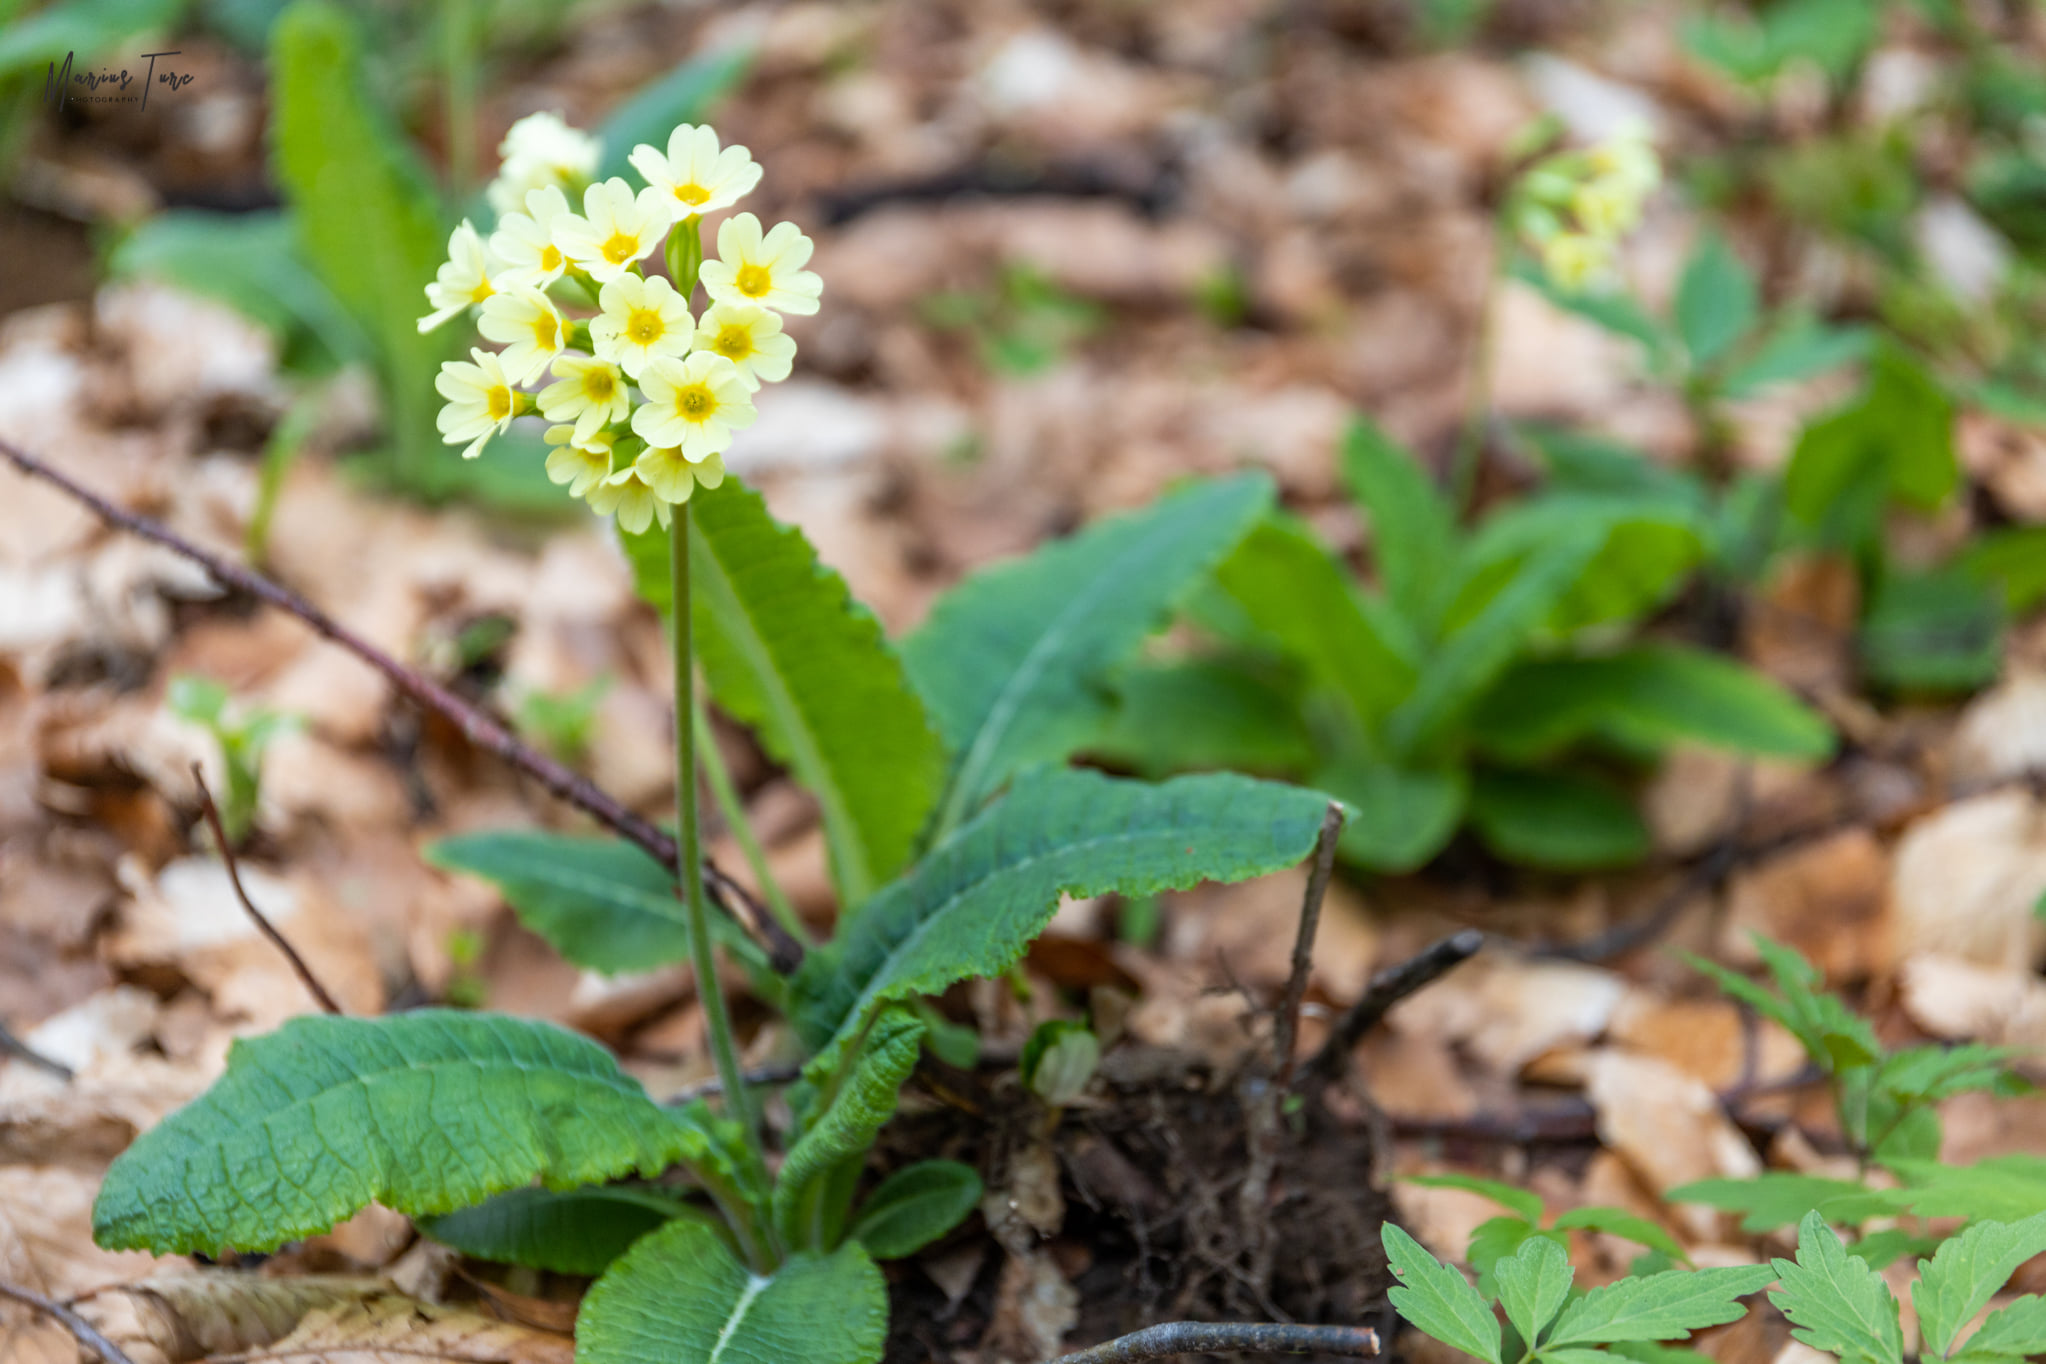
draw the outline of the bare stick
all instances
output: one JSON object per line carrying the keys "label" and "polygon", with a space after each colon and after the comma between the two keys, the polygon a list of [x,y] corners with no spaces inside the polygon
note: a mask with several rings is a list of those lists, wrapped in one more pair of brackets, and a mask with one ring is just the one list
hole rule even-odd
{"label": "bare stick", "polygon": [[[742,1080],[750,1088],[769,1085],[790,1083],[799,1078],[803,1067],[798,1063],[783,1063],[761,1067],[745,1072]],[[661,1102],[668,1107],[681,1107],[698,1099],[723,1095],[724,1086],[721,1078],[713,1076],[678,1091]]]}
{"label": "bare stick", "polygon": [[1274,1102],[1278,1102],[1292,1084],[1299,1018],[1310,972],[1311,956],[1323,902],[1332,874],[1337,842],[1345,816],[1342,805],[1330,802],[1316,844],[1314,860],[1303,899],[1289,977],[1276,1016],[1274,1038],[1276,1084]]}
{"label": "bare stick", "polygon": [[16,1037],[4,1024],[0,1024],[0,1054],[8,1055],[41,1069],[62,1080],[69,1081],[75,1078],[75,1071],[70,1067],[38,1052]]}
{"label": "bare stick", "polygon": [[1378,1333],[1363,1327],[1244,1323],[1212,1323],[1184,1321],[1153,1326],[1093,1347],[1059,1357],[1053,1364],[1124,1364],[1198,1353],[1321,1354],[1349,1357],[1374,1357],[1380,1352]]}
{"label": "bare stick", "polygon": [[317,978],[300,955],[256,906],[245,890],[220,814],[199,765],[194,762],[192,770],[199,794],[202,814],[212,833],[235,895],[244,911],[267,940],[285,957],[300,980],[323,1010],[330,1015],[341,1015],[345,1012]]}
{"label": "bare stick", "polygon": [[0,1297],[11,1299],[49,1316],[70,1332],[80,1345],[98,1357],[102,1364],[135,1364],[132,1359],[87,1321],[68,1307],[33,1291],[0,1280]]}
{"label": "bare stick", "polygon": [[1310,1071],[1326,1084],[1341,1076],[1356,1045],[1379,1023],[1392,1006],[1435,981],[1482,949],[1485,939],[1479,930],[1467,929],[1435,942],[1412,958],[1375,974],[1361,997],[1342,1016],[1328,1039],[1310,1063]]}
{"label": "bare stick", "polygon": [[[606,791],[518,739],[488,713],[423,674],[408,667],[277,582],[184,539],[160,523],[119,507],[11,443],[0,439],[0,452],[25,475],[46,482],[87,506],[106,523],[163,546],[201,565],[220,583],[294,615],[320,635],[352,653],[386,677],[400,692],[454,724],[470,743],[494,755],[648,853],[672,872],[680,865],[676,842],[651,821],[628,809]],[[763,943],[774,968],[787,974],[800,964],[804,950],[739,884],[705,860],[704,879],[720,908],[749,925]],[[734,902],[746,908],[744,918],[732,910]]]}

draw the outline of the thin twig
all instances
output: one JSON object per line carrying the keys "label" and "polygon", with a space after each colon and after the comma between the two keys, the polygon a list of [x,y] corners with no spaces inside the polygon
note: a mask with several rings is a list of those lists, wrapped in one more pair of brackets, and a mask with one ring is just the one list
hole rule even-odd
{"label": "thin twig", "polygon": [[1323,902],[1332,874],[1336,848],[1345,814],[1340,803],[1329,803],[1316,843],[1314,859],[1303,899],[1289,976],[1277,1011],[1274,1035],[1274,1074],[1276,1078],[1274,1102],[1279,1102],[1292,1085],[1300,1011],[1308,983],[1312,952]]}
{"label": "thin twig", "polygon": [[75,1071],[67,1065],[44,1055],[30,1047],[0,1023],[0,1053],[10,1056],[41,1069],[65,1081],[75,1079]]}
{"label": "thin twig", "polygon": [[[320,635],[352,653],[386,677],[403,694],[454,724],[471,744],[499,758],[640,848],[673,872],[679,864],[676,842],[654,823],[624,806],[614,796],[518,739],[488,713],[423,674],[408,667],[277,582],[187,540],[160,523],[117,506],[12,443],[0,439],[0,452],[25,475],[44,481],[85,505],[106,523],[163,546],[204,567],[219,583],[294,615]],[[705,859],[704,879],[719,907],[750,927],[766,948],[772,965],[784,974],[795,970],[804,951],[740,885]],[[735,903],[746,907],[744,917],[732,910]]]}
{"label": "thin twig", "polygon": [[[803,1069],[801,1063],[777,1063],[744,1072],[743,1081],[750,1088],[768,1085],[790,1083],[800,1077]],[[683,1088],[663,1101],[664,1106],[674,1107],[682,1106],[701,1098],[723,1095],[723,1083],[721,1078],[713,1076],[696,1084]]]}
{"label": "thin twig", "polygon": [[1345,1326],[1245,1323],[1212,1323],[1184,1321],[1153,1326],[1084,1350],[1059,1357],[1053,1364],[1124,1364],[1198,1353],[1321,1354],[1349,1357],[1374,1357],[1380,1352],[1378,1333],[1368,1328]]}
{"label": "thin twig", "polygon": [[251,900],[243,884],[223,822],[199,764],[194,762],[192,771],[199,795],[202,814],[213,835],[235,896],[243,909],[261,933],[287,960],[305,987],[325,1012],[332,1015],[342,1015],[344,1011],[332,995],[321,983],[301,956]]}
{"label": "thin twig", "polygon": [[91,1324],[68,1307],[33,1291],[0,1280],[0,1297],[11,1299],[49,1316],[70,1332],[80,1345],[98,1357],[105,1364],[135,1364],[132,1359]]}
{"label": "thin twig", "polygon": [[1310,1072],[1325,1084],[1342,1076],[1354,1048],[1394,1005],[1435,981],[1483,949],[1484,935],[1476,929],[1466,929],[1433,943],[1412,958],[1376,973],[1360,998],[1341,1016],[1327,1041],[1309,1063]]}

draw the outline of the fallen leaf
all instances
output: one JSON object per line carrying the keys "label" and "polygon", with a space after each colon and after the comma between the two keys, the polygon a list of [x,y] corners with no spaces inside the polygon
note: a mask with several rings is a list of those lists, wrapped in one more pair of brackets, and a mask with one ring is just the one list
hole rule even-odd
{"label": "fallen leaf", "polygon": [[[1658,1195],[1682,1183],[1712,1177],[1751,1178],[1761,1172],[1762,1164],[1744,1135],[1725,1117],[1715,1093],[1704,1083],[1667,1062],[1610,1048],[1592,1059],[1586,1093],[1597,1114],[1599,1136]],[[1671,1210],[1693,1240],[1708,1240],[1713,1236],[1718,1214],[1710,1208],[1683,1206]]]}
{"label": "fallen leaf", "polygon": [[1749,936],[1756,932],[1797,949],[1831,982],[1862,979],[1886,971],[1891,959],[1885,920],[1890,859],[1882,846],[1867,829],[1853,828],[1780,855],[1735,877],[1729,891],[1729,909],[1722,937],[1722,952],[1732,960],[1753,963],[1759,958]]}
{"label": "fallen leaf", "polygon": [[2013,970],[2027,969],[2036,959],[2043,933],[2033,909],[2046,889],[2046,807],[2023,790],[2009,790],[1951,804],[1913,823],[1898,843],[1891,882],[1892,930],[1899,958],[1931,953]]}

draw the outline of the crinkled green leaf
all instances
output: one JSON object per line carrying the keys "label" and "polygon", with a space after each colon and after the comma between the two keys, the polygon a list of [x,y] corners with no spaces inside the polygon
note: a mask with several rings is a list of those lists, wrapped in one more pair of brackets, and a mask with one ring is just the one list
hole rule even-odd
{"label": "crinkled green leaf", "polygon": [[858,1242],[848,1241],[829,1256],[793,1255],[769,1276],[755,1273],[739,1260],[711,1226],[680,1220],[643,1238],[594,1285],[582,1303],[577,1321],[576,1364],[643,1364],[654,1360],[699,1361],[710,1364],[870,1364],[881,1359],[887,1328],[887,1298],[882,1274]]}
{"label": "crinkled green leaf", "polygon": [[1140,512],[1109,519],[1023,558],[981,570],[939,600],[926,623],[903,642],[904,663],[955,756],[936,826],[941,833],[957,826],[1026,763],[1062,760],[1099,728],[1107,709],[1105,680],[1248,530],[1272,501],[1271,483],[1260,475],[1201,483],[1162,499]]}
{"label": "crinkled green leaf", "polygon": [[2046,1299],[2036,1294],[2024,1296],[1991,1313],[1976,1332],[1965,1341],[1965,1352],[1971,1356],[1978,1354],[2025,1358],[2046,1354]]}
{"label": "crinkled green leaf", "polygon": [[1313,744],[1292,696],[1256,670],[1224,657],[1155,665],[1135,664],[1115,676],[1116,711],[1086,746],[1087,754],[1154,779],[1189,770],[1227,769],[1277,775],[1299,771],[1313,760]]}
{"label": "crinkled green leaf", "polygon": [[1796,1261],[1777,1258],[1772,1262],[1781,1281],[1772,1298],[1794,1325],[1793,1336],[1809,1346],[1837,1355],[1844,1364],[1901,1364],[1903,1350],[1897,1303],[1885,1282],[1865,1261],[1850,1255],[1819,1213],[1811,1212],[1801,1221]]}
{"label": "crinkled green leaf", "polygon": [[1736,1266],[1691,1270],[1673,1270],[1644,1277],[1626,1279],[1592,1290],[1566,1308],[1550,1333],[1548,1343],[1557,1347],[1622,1341],[1667,1341],[1687,1337],[1691,1331],[1738,1320],[1745,1312],[1737,1298],[1762,1288],[1777,1275],[1767,1266]]}
{"label": "crinkled green leaf", "polygon": [[[856,907],[905,864],[937,798],[945,763],[942,745],[877,619],[854,599],[841,576],[821,563],[801,529],[774,520],[759,493],[734,479],[692,498],[692,581],[697,654],[718,705],[757,731],[771,756],[788,767],[818,801],[832,873],[844,907]],[[671,609],[669,535],[657,530],[624,537],[640,593],[665,614]]]}
{"label": "crinkled green leaf", "polygon": [[637,1240],[678,1216],[703,1215],[669,1194],[647,1187],[593,1185],[565,1191],[526,1187],[498,1194],[475,1206],[416,1220],[423,1235],[475,1258],[580,1275],[599,1275]]}
{"label": "crinkled green leaf", "polygon": [[1912,1293],[1923,1339],[1934,1354],[1950,1354],[1956,1336],[2004,1285],[2019,1266],[2046,1249],[2046,1212],[2018,1222],[1981,1221],[1945,1241],[1930,1261],[1921,1261]]}
{"label": "crinkled green leaf", "polygon": [[774,1192],[774,1215],[789,1243],[822,1250],[833,1240],[844,1209],[836,1205],[831,1176],[844,1165],[862,1160],[879,1130],[896,1111],[901,1085],[916,1065],[926,1026],[908,1008],[885,1008],[875,1018],[846,1073],[837,1077],[829,1104],[809,1123],[779,1169]]}
{"label": "crinkled green leaf", "polygon": [[1312,849],[1327,802],[1322,794],[1228,774],[1188,776],[1153,786],[1080,770],[1037,769],[1018,779],[1011,792],[927,854],[912,871],[880,892],[833,943],[809,956],[793,981],[796,1027],[818,1052],[811,1073],[831,1074],[868,1020],[887,1002],[940,991],[957,980],[1000,974],[1016,961],[1049,921],[1061,895],[1140,895],[1208,880],[1245,880],[1297,863]]}
{"label": "crinkled green leaf", "polygon": [[1673,305],[1673,319],[1694,365],[1709,366],[1749,331],[1758,317],[1759,304],[1755,278],[1718,233],[1708,233],[1684,266]]}
{"label": "crinkled green leaf", "polygon": [[1569,1293],[1574,1275],[1566,1250],[1547,1236],[1530,1237],[1517,1253],[1498,1262],[1494,1270],[1500,1304],[1525,1343],[1538,1341],[1544,1328],[1556,1317]]}
{"label": "crinkled green leaf", "polygon": [[557,1190],[636,1174],[651,1179],[673,1163],[705,1159],[711,1148],[705,1132],[655,1105],[598,1045],[550,1024],[496,1015],[426,1010],[379,1018],[300,1017],[268,1035],[234,1043],[226,1072],[205,1094],[144,1134],[113,1163],[94,1209],[94,1238],[106,1248],[213,1254],[226,1247],[259,1252],[325,1230],[374,1201],[408,1215],[445,1213],[535,1181]]}
{"label": "crinkled green leaf", "polygon": [[1570,1210],[1558,1216],[1553,1224],[1556,1230],[1586,1229],[1617,1236],[1663,1253],[1675,1261],[1689,1263],[1689,1255],[1670,1233],[1657,1223],[1613,1207],[1594,1206]]}
{"label": "crinkled green leaf", "polygon": [[1400,1282],[1388,1295],[1394,1307],[1407,1322],[1445,1344],[1492,1364],[1501,1364],[1502,1331],[1493,1311],[1457,1270],[1441,1263],[1401,1228],[1389,1221],[1382,1225],[1382,1239],[1389,1267]]}
{"label": "crinkled green leaf", "polygon": [[1544,1205],[1540,1196],[1529,1190],[1507,1183],[1464,1174],[1443,1173],[1439,1174],[1398,1176],[1398,1182],[1428,1188],[1449,1188],[1477,1194],[1513,1211],[1529,1223],[1540,1223],[1544,1214]]}
{"label": "crinkled green leaf", "polygon": [[1451,840],[1465,812],[1469,789],[1469,775],[1460,767],[1408,769],[1355,754],[1344,754],[1310,773],[1311,784],[1341,800],[1350,810],[1338,842],[1339,856],[1348,863],[1381,872],[1404,873],[1427,863]]}
{"label": "crinkled green leaf", "polygon": [[1359,415],[1347,431],[1341,453],[1341,469],[1352,496],[1362,505],[1370,520],[1372,559],[1385,593],[1415,630],[1425,635],[1433,632],[1454,573],[1457,537],[1454,517],[1446,500],[1412,453],[1403,449],[1370,420]]}
{"label": "crinkled green leaf", "polygon": [[861,1206],[849,1232],[877,1260],[899,1259],[913,1254],[953,1230],[978,1206],[983,1190],[982,1181],[973,1167],[951,1160],[927,1160],[897,1170],[876,1187]]}
{"label": "crinkled green leaf", "polygon": [[1469,819],[1487,846],[1502,857],[1530,865],[1569,870],[1621,865],[1643,858],[1651,846],[1648,831],[1632,802],[1602,780],[1565,771],[1510,771],[1487,769],[1479,771],[1472,786]]}

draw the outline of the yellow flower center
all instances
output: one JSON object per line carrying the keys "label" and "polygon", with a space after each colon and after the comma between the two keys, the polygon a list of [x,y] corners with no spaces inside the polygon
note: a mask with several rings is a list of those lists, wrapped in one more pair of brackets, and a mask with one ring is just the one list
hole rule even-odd
{"label": "yellow flower center", "polygon": [[559,249],[550,242],[544,246],[540,254],[540,263],[543,270],[551,271],[560,267],[563,262],[563,256]]}
{"label": "yellow flower center", "polygon": [[560,329],[558,320],[552,312],[542,311],[532,319],[532,328],[536,344],[543,349],[558,349]]}
{"label": "yellow flower center", "polygon": [[600,250],[603,257],[608,263],[615,265],[623,264],[637,257],[640,253],[640,243],[637,237],[623,232],[615,232],[601,246]]}
{"label": "yellow flower center", "polygon": [[666,329],[658,309],[633,309],[628,315],[624,329],[627,336],[633,343],[642,347],[651,345],[664,335]]}
{"label": "yellow flower center", "polygon": [[489,417],[494,421],[501,421],[511,414],[513,402],[511,391],[507,386],[500,385],[490,388],[486,395],[486,407]]}
{"label": "yellow flower center", "polygon": [[755,349],[750,329],[737,323],[722,328],[717,334],[712,347],[716,352],[735,362],[741,361],[753,354]]}
{"label": "yellow flower center", "polygon": [[693,184],[675,186],[674,194],[677,199],[692,206],[698,206],[708,201],[712,193],[701,185]]}
{"label": "yellow flower center", "polygon": [[676,398],[676,404],[679,411],[685,418],[700,422],[713,415],[718,407],[717,399],[706,384],[696,384],[678,391]]}
{"label": "yellow flower center", "polygon": [[737,270],[734,279],[735,286],[739,292],[750,298],[759,298],[769,293],[772,287],[772,277],[769,268],[755,264],[747,264]]}
{"label": "yellow flower center", "polygon": [[584,372],[582,383],[586,397],[594,403],[608,403],[615,395],[615,382],[609,368],[592,368]]}
{"label": "yellow flower center", "polygon": [[481,303],[492,295],[495,291],[487,278],[479,276],[477,284],[471,292],[470,297],[472,303]]}

